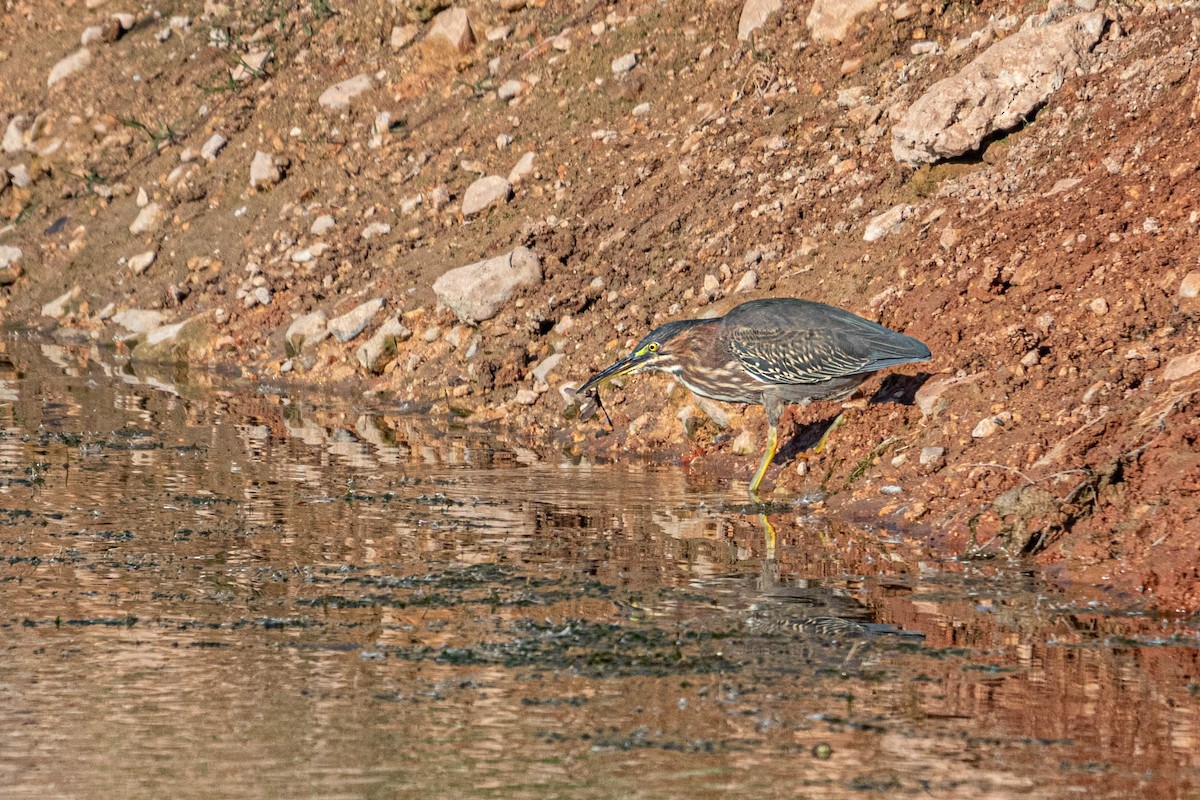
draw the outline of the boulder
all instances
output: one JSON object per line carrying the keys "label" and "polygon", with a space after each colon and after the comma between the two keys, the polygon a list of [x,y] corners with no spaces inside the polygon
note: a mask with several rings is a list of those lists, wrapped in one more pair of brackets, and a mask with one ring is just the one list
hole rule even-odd
{"label": "boulder", "polygon": [[540,284],[543,276],[538,256],[526,247],[519,247],[508,253],[448,271],[434,282],[433,289],[440,302],[454,313],[462,322],[473,323],[492,318],[520,287]]}

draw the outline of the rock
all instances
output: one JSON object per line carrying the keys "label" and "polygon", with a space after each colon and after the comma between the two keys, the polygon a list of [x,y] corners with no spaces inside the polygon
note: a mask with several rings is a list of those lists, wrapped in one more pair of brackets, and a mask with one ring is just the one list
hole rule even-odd
{"label": "rock", "polygon": [[61,81],[83,70],[90,64],[91,58],[90,49],[83,48],[57,62],[50,72],[47,83],[48,87],[52,87]]}
{"label": "rock", "polygon": [[758,446],[754,436],[749,430],[742,430],[734,439],[730,446],[730,451],[737,455],[750,455],[757,452]]}
{"label": "rock", "polygon": [[814,39],[818,41],[844,41],[855,20],[860,14],[877,8],[879,4],[873,0],[815,0],[806,19],[806,23]]}
{"label": "rock", "polygon": [[1104,12],[1077,15],[1060,23],[1020,31],[995,44],[955,75],[934,83],[908,110],[892,132],[892,153],[897,160],[913,166],[959,156],[978,149],[984,139],[995,132],[1013,128],[1047,100],[1080,65],[1084,57],[1098,41],[1105,24]]}
{"label": "rock", "polygon": [[359,95],[373,88],[373,80],[370,75],[364,73],[340,82],[329,87],[318,97],[318,102],[321,107],[331,111],[340,111],[349,108],[352,100]]}
{"label": "rock", "polygon": [[76,286],[70,290],[42,306],[41,311],[42,316],[56,319],[60,319],[65,315],[68,304],[77,297],[81,292],[80,287]]}
{"label": "rock", "polygon": [[167,315],[157,310],[129,309],[112,315],[112,321],[131,333],[140,334],[162,327]]}
{"label": "rock", "polygon": [[973,383],[980,379],[981,375],[977,373],[970,375],[949,377],[927,381],[916,393],[914,399],[923,416],[927,417],[935,415],[944,409],[948,403],[944,396],[949,390],[957,386]]}
{"label": "rock", "polygon": [[870,220],[865,229],[863,239],[868,242],[874,242],[889,234],[897,233],[902,228],[904,221],[912,215],[913,210],[911,206],[906,204],[902,204],[894,207]]}
{"label": "rock", "polygon": [[553,372],[565,358],[564,353],[553,353],[545,358],[536,366],[531,370],[531,374],[536,383],[548,383],[548,378],[551,372]]}
{"label": "rock", "polygon": [[475,37],[467,11],[462,8],[449,8],[436,15],[426,37],[426,41],[444,41],[461,54],[470,51],[475,41]]}
{"label": "rock", "polygon": [[1187,274],[1181,282],[1178,293],[1180,298],[1187,299],[1192,299],[1200,297],[1200,271],[1192,271]]}
{"label": "rock", "polygon": [[505,101],[511,100],[521,94],[525,86],[522,81],[514,79],[510,79],[501,84],[497,90],[497,96],[500,100]]}
{"label": "rock", "polygon": [[411,23],[393,27],[390,36],[390,45],[392,49],[397,51],[402,49],[416,39],[420,32],[420,26]]}
{"label": "rock", "polygon": [[183,363],[191,362],[197,363],[212,353],[214,340],[213,333],[203,314],[178,323],[155,328],[145,333],[143,338],[137,341],[131,352],[131,360],[140,362]]}
{"label": "rock", "polygon": [[329,320],[327,327],[330,333],[340,342],[345,343],[357,337],[366,328],[370,321],[384,306],[385,302],[383,298],[375,298],[359,305],[347,313]]}
{"label": "rock", "polygon": [[7,153],[17,153],[24,150],[26,143],[23,128],[28,119],[25,115],[16,115],[8,123],[0,148]]}
{"label": "rock", "polygon": [[8,169],[8,174],[11,178],[12,185],[21,189],[28,188],[32,183],[32,178],[26,164],[16,164]]}
{"label": "rock", "polygon": [[252,298],[256,304],[265,306],[270,304],[273,298],[273,292],[268,286],[260,286],[255,288],[247,297],[248,300]]}
{"label": "rock", "polygon": [[391,226],[383,222],[373,222],[366,226],[360,234],[362,239],[369,240],[378,236],[384,236],[391,232]]}
{"label": "rock", "polygon": [[1189,354],[1173,357],[1167,363],[1162,374],[1162,379],[1168,383],[1192,376],[1200,371],[1200,351],[1196,351]]}
{"label": "rock", "polygon": [[290,357],[294,357],[300,354],[303,347],[313,348],[329,335],[327,315],[323,310],[318,310],[295,319],[285,333],[285,352]]}
{"label": "rock", "polygon": [[505,25],[501,26],[495,26],[491,28],[486,32],[485,37],[488,42],[496,42],[506,40],[512,33],[512,27]]}
{"label": "rock", "polygon": [[408,339],[412,336],[412,331],[405,326],[398,317],[393,317],[383,323],[367,342],[356,351],[356,359],[367,371],[376,374],[381,373],[395,353],[397,344]]}
{"label": "rock", "polygon": [[130,233],[136,236],[149,232],[155,229],[161,224],[164,214],[162,209],[157,202],[150,202],[139,213],[129,228]]}
{"label": "rock", "polygon": [[919,461],[920,465],[933,468],[937,468],[943,465],[945,461],[945,448],[941,447],[932,446],[922,448],[919,457]]}
{"label": "rock", "polygon": [[518,161],[514,166],[510,172],[507,179],[510,184],[518,184],[533,174],[533,166],[536,155],[534,152],[526,152]]}
{"label": "rock", "polygon": [[227,139],[219,134],[213,134],[204,144],[201,148],[200,154],[203,159],[210,162],[214,160],[227,144]]}
{"label": "rock", "polygon": [[23,252],[20,248],[6,245],[0,245],[0,286],[6,286],[15,283],[23,273],[23,269],[17,262],[21,259]]}
{"label": "rock", "polygon": [[978,439],[988,438],[1003,430],[1013,419],[1011,412],[1003,411],[997,414],[986,417],[978,422],[972,431],[971,436]]}
{"label": "rock", "polygon": [[492,318],[520,287],[541,283],[542,272],[538,256],[525,247],[518,247],[511,252],[448,271],[436,280],[432,287],[440,302],[454,313],[463,322],[470,324]]}
{"label": "rock", "polygon": [[320,236],[332,230],[336,224],[334,218],[329,215],[321,215],[315,219],[310,229],[310,233],[316,236]]}
{"label": "rock", "polygon": [[255,152],[250,168],[249,186],[253,189],[267,189],[280,182],[283,176],[277,161],[271,155],[260,150]]}
{"label": "rock", "polygon": [[506,203],[511,195],[512,188],[508,180],[500,176],[493,175],[481,178],[472,183],[465,192],[462,203],[462,212],[464,217],[468,217],[478,214],[494,204],[501,204]]}
{"label": "rock", "polygon": [[539,395],[537,392],[527,388],[523,388],[518,390],[515,397],[516,402],[523,405],[532,405],[537,402]]}
{"label": "rock", "polygon": [[127,263],[134,275],[139,275],[143,273],[152,265],[156,258],[158,252],[151,250],[129,258]]}
{"label": "rock", "polygon": [[743,41],[748,40],[755,31],[764,24],[771,15],[779,11],[782,7],[782,0],[746,0],[741,12],[738,28],[738,39]]}
{"label": "rock", "polygon": [[640,117],[648,115],[653,108],[649,102],[643,102],[634,107],[631,112],[633,116]]}
{"label": "rock", "polygon": [[628,53],[613,60],[611,64],[611,70],[615,77],[628,73],[638,65],[638,56],[634,53]]}
{"label": "rock", "polygon": [[1091,312],[1097,316],[1103,316],[1107,314],[1109,310],[1109,306],[1106,299],[1102,297],[1098,297],[1089,302],[1088,307]]}
{"label": "rock", "polygon": [[757,273],[753,270],[748,270],[739,281],[734,290],[734,294],[752,291],[757,288]]}
{"label": "rock", "polygon": [[271,51],[261,50],[246,54],[230,73],[232,80],[239,83],[243,83],[256,77],[263,76],[264,69],[271,56]]}

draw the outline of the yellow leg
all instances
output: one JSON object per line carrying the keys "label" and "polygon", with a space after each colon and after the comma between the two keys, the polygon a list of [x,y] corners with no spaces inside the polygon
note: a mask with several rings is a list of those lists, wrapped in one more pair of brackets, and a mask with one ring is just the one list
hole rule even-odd
{"label": "yellow leg", "polygon": [[840,413],[826,430],[817,444],[811,452],[815,455],[821,454],[824,450],[832,433],[844,423],[845,413]]}
{"label": "yellow leg", "polygon": [[776,425],[769,425],[766,447],[762,460],[750,484],[749,491],[752,499],[757,499],[757,490],[767,470],[778,450],[778,434]]}
{"label": "yellow leg", "polygon": [[777,536],[775,528],[769,520],[766,514],[759,514],[759,520],[764,532],[765,544],[765,560],[773,562],[775,558]]}

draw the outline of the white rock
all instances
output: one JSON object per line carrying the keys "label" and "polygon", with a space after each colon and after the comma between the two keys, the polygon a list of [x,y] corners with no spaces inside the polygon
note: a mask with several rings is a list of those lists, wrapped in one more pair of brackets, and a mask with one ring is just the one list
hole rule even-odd
{"label": "white rock", "polygon": [[1059,23],[1023,30],[996,43],[955,75],[933,84],[908,110],[892,132],[892,153],[897,160],[915,166],[961,155],[978,149],[985,138],[994,133],[1013,128],[1047,100],[1082,63],[1085,56],[1099,40],[1106,20],[1103,11],[1076,16]]}
{"label": "white rock", "polygon": [[216,159],[219,154],[227,144],[227,139],[219,134],[213,134],[204,144],[201,148],[200,153],[201,157],[207,161],[212,161]]}
{"label": "white rock", "polygon": [[902,204],[894,207],[870,220],[865,228],[863,239],[868,242],[874,242],[889,234],[896,233],[902,228],[904,221],[912,215],[913,210],[911,206],[906,204]]}
{"label": "white rock", "polygon": [[67,305],[81,293],[80,287],[76,286],[48,303],[43,305],[41,311],[42,316],[58,319],[64,316],[66,312]]}
{"label": "white rock", "polygon": [[326,313],[322,310],[318,310],[295,319],[285,333],[285,348],[289,356],[295,356],[299,354],[302,348],[313,348],[329,335]]}
{"label": "white rock", "polygon": [[470,324],[492,318],[520,287],[539,284],[542,280],[540,261],[536,254],[524,247],[519,247],[509,253],[448,271],[434,282],[433,289],[440,302],[454,313],[462,322]]}
{"label": "white rock", "polygon": [[361,366],[372,373],[381,373],[395,353],[397,344],[408,339],[412,336],[412,331],[405,326],[398,317],[393,317],[383,323],[367,342],[356,351],[356,358]]}
{"label": "white rock", "polygon": [[531,374],[535,381],[539,383],[547,383],[550,373],[554,371],[565,358],[564,353],[553,353],[545,358],[536,366],[531,370]]}
{"label": "white rock", "polygon": [[510,183],[503,177],[494,175],[481,178],[472,183],[465,192],[462,203],[462,212],[464,217],[468,217],[478,214],[494,204],[502,204],[507,202],[511,194],[512,190]]}
{"label": "white rock", "polygon": [[139,187],[135,200],[136,205],[140,208],[144,208],[149,204],[150,200],[149,196],[144,187]]}
{"label": "white rock", "polygon": [[129,228],[131,234],[138,235],[154,230],[161,224],[164,214],[162,209],[157,202],[150,202],[139,213]]}
{"label": "white rock", "polygon": [[336,223],[333,217],[329,215],[320,215],[314,221],[310,229],[311,235],[320,236],[330,231],[335,227]]}
{"label": "white rock", "polygon": [[931,466],[936,467],[941,465],[945,459],[945,448],[941,447],[923,447],[920,453],[919,462],[923,466]]}
{"label": "white rock", "polygon": [[438,40],[443,41],[459,52],[466,53],[471,49],[475,41],[475,36],[467,11],[462,8],[450,8],[441,12],[434,18],[427,36],[427,40]]}
{"label": "white rock", "polygon": [[254,289],[250,296],[254,298],[259,305],[269,305],[273,296],[273,292],[269,287],[263,286],[259,286]]}
{"label": "white rock", "polygon": [[162,326],[167,318],[165,313],[156,310],[128,309],[112,316],[112,321],[131,333],[144,333]]}
{"label": "white rock", "polygon": [[526,152],[517,162],[510,172],[507,179],[510,184],[518,184],[533,174],[533,166],[536,155],[534,152]]}
{"label": "white rock", "polygon": [[393,50],[401,50],[417,38],[421,28],[415,24],[406,24],[393,27],[390,37],[390,45]]}
{"label": "white rock", "polygon": [[1178,291],[1179,297],[1185,299],[1192,299],[1200,296],[1200,271],[1191,271],[1182,280]]}
{"label": "white rock", "polygon": [[629,72],[637,66],[638,62],[638,56],[634,53],[628,53],[613,60],[611,64],[611,70],[613,74],[617,76],[625,74]]}
{"label": "white rock", "polygon": [[0,269],[5,269],[14,264],[22,257],[23,251],[18,247],[6,245],[0,245]]}
{"label": "white rock", "polygon": [[22,151],[25,147],[25,138],[23,128],[28,119],[25,115],[16,115],[9,122],[0,147],[7,153],[16,153]]}
{"label": "white rock", "polygon": [[1013,418],[1011,412],[1003,411],[998,414],[986,417],[979,421],[973,430],[971,434],[973,438],[988,438],[1003,430],[1005,426],[1011,422]]}
{"label": "white rock", "polygon": [[741,293],[751,291],[757,288],[757,273],[753,270],[749,270],[741,278],[735,288],[734,293]]}
{"label": "white rock", "polygon": [[507,101],[517,97],[524,90],[524,84],[520,80],[510,79],[501,84],[497,91],[497,95],[500,100]]}
{"label": "white rock", "polygon": [[387,235],[392,230],[389,224],[381,222],[373,222],[365,227],[361,233],[361,237],[365,240],[369,240],[378,236]]}
{"label": "white rock", "polygon": [[12,185],[18,188],[28,188],[32,183],[32,178],[26,164],[16,164],[8,169],[8,175],[10,176]]}
{"label": "white rock", "polygon": [[806,23],[814,39],[818,41],[844,41],[858,16],[879,6],[876,0],[815,0],[807,17]]}
{"label": "white rock", "polygon": [[349,108],[352,100],[359,95],[373,88],[373,80],[371,75],[364,73],[340,82],[329,87],[318,97],[318,104],[330,111],[340,111]]}
{"label": "white rock", "polygon": [[143,273],[152,265],[156,258],[157,254],[155,250],[151,250],[129,258],[127,263],[134,275],[139,275]]}
{"label": "white rock", "polygon": [[643,102],[634,107],[632,111],[633,116],[638,117],[644,116],[649,114],[651,110],[651,104],[648,102]]}
{"label": "white rock", "polygon": [[536,392],[527,388],[523,388],[518,390],[515,397],[516,402],[523,405],[532,405],[537,402],[540,395]]}
{"label": "white rock", "polygon": [[328,325],[328,330],[338,341],[345,343],[355,338],[364,330],[371,320],[384,306],[385,302],[383,298],[375,298],[361,304],[345,314],[329,320]]}
{"label": "white rock", "polygon": [[91,58],[90,49],[83,48],[57,62],[50,72],[47,83],[50,88],[61,81],[83,70],[90,64]]}
{"label": "white rock", "polygon": [[255,152],[250,168],[249,186],[254,189],[267,188],[278,183],[282,178],[282,174],[275,160],[271,155],[260,150]]}
{"label": "white rock", "polygon": [[1200,371],[1200,350],[1191,353],[1171,358],[1167,363],[1162,374],[1162,380],[1169,382],[1177,381],[1191,376]]}
{"label": "white rock", "polygon": [[771,15],[777,13],[783,6],[782,0],[746,0],[741,12],[738,28],[738,39],[743,41],[748,40],[755,31],[764,24]]}
{"label": "white rock", "polygon": [[91,44],[99,42],[104,38],[105,30],[103,26],[97,25],[85,28],[81,34],[80,40],[80,44],[86,47]]}
{"label": "white rock", "polygon": [[511,26],[503,25],[505,26],[496,26],[491,28],[486,32],[485,37],[489,42],[495,42],[502,41],[510,36],[512,32]]}

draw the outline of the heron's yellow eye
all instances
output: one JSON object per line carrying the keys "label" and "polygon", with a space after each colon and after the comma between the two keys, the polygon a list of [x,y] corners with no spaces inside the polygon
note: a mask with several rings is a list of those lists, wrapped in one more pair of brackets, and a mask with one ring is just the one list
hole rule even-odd
{"label": "heron's yellow eye", "polygon": [[650,353],[654,353],[658,351],[660,345],[656,342],[651,342],[647,347],[647,351]]}

